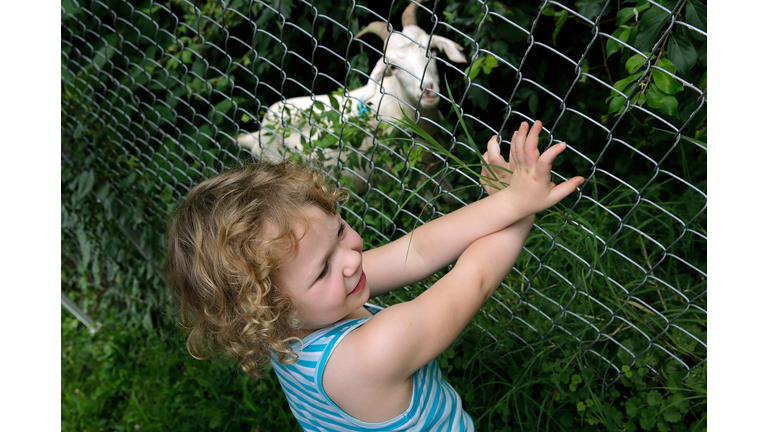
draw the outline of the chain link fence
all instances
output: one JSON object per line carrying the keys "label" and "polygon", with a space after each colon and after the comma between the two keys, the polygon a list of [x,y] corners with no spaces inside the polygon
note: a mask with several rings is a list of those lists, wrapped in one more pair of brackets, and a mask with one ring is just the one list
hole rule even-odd
{"label": "chain link fence", "polygon": [[[329,174],[353,193],[341,213],[371,247],[397,238],[420,224],[483,196],[476,174],[478,161],[472,142],[483,143],[494,133],[502,136],[503,153],[520,121],[542,120],[545,127],[540,150],[565,140],[570,146],[554,167],[555,182],[581,174],[587,183],[555,209],[540,215],[515,269],[473,322],[500,343],[525,346],[554,337],[573,344],[610,383],[621,375],[623,365],[644,365],[655,373],[672,371],[686,377],[706,361],[706,5],[688,0],[623,2],[624,9],[611,1],[531,2],[513,7],[500,1],[393,2],[247,1],[63,1],[61,12],[62,164],[76,171],[75,183],[62,188],[62,243],[66,252],[82,256],[97,248],[107,254],[106,273],[116,274],[130,256],[155,273],[162,260],[165,217],[196,182],[227,167],[262,158],[301,157],[319,159]],[[94,196],[134,252],[117,252],[116,240],[70,223],[82,209],[78,203],[86,195]],[[383,111],[400,106],[433,135],[447,152],[434,152]],[[145,303],[163,304],[165,287],[144,286],[124,295]],[[380,299],[385,304],[409,300],[428,287],[433,278]],[[401,56],[395,39],[403,36],[423,50],[420,58]],[[437,45],[440,36],[462,47],[466,63]],[[398,73],[418,83],[416,95],[392,83]],[[356,35],[374,20],[387,23],[379,35]],[[423,42],[404,29],[413,18],[428,37]],[[370,106],[358,101],[366,85],[376,91],[365,94]],[[414,17],[400,16],[409,4]],[[428,81],[435,66],[438,80]]]}

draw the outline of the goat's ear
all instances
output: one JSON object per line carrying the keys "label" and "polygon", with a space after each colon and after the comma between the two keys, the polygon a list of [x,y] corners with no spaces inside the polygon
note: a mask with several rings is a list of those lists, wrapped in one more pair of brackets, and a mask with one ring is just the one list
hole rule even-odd
{"label": "goat's ear", "polygon": [[444,37],[433,35],[431,41],[431,48],[439,50],[440,52],[444,52],[450,60],[459,63],[465,63],[467,62],[466,58],[462,52],[463,48],[458,44]]}

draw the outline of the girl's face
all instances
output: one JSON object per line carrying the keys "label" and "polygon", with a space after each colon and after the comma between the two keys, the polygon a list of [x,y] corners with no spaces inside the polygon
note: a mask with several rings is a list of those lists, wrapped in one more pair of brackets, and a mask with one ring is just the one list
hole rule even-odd
{"label": "girl's face", "polygon": [[341,320],[362,307],[369,298],[370,293],[362,263],[362,239],[338,214],[330,215],[317,207],[309,205],[305,213],[310,223],[305,233],[302,225],[296,225],[297,235],[301,238],[296,255],[281,266],[277,279],[285,293],[290,297],[302,315],[304,322],[303,330],[310,331],[322,328]]}

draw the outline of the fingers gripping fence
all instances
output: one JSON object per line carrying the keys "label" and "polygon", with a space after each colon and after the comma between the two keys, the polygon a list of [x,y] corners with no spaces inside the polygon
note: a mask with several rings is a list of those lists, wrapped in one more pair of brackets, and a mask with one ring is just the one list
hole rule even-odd
{"label": "fingers gripping fence", "polygon": [[[545,128],[540,150],[565,140],[570,146],[553,168],[556,183],[579,174],[588,179],[578,192],[553,209],[540,215],[514,271],[473,322],[501,343],[527,346],[557,336],[573,344],[612,382],[620,376],[622,365],[646,365],[653,373],[679,373],[686,377],[706,361],[706,6],[697,1],[638,2],[622,9],[612,1],[535,2],[513,7],[499,1],[394,2],[373,6],[361,1],[334,2],[318,1],[144,2],[62,1],[62,164],[78,172],[75,198],[62,199],[64,215],[79,212],[77,202],[89,193],[98,199],[148,261],[161,256],[165,216],[198,179],[253,159],[313,158],[352,195],[342,214],[372,247],[398,237],[426,221],[483,196],[472,141],[482,144],[493,134],[501,134],[503,148],[521,121],[543,120]],[[437,139],[446,152],[432,151],[395,120],[402,110]],[[63,241],[106,247],[107,239],[63,224]],[[400,290],[380,301],[391,304],[412,299],[434,280]],[[449,91],[457,104],[452,110]]]}

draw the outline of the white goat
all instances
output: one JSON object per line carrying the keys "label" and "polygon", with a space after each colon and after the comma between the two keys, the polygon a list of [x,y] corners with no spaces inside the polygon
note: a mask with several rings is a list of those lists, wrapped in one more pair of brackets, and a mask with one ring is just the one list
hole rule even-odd
{"label": "white goat", "polygon": [[[447,38],[428,34],[417,25],[416,18],[417,3],[410,3],[402,15],[402,33],[388,32],[386,22],[378,21],[371,23],[354,37],[358,38],[367,33],[377,34],[384,42],[384,56],[378,60],[365,86],[347,91],[341,104],[344,117],[357,116],[369,102],[378,118],[374,118],[369,125],[373,131],[380,120],[392,121],[401,117],[401,107],[412,120],[416,120],[416,106],[420,117],[418,125],[431,135],[435,135],[443,117],[438,109],[440,86],[440,80],[436,63],[432,56],[438,52],[444,52],[450,60],[460,63],[467,63],[461,46]],[[286,148],[302,151],[301,136],[307,141],[318,139],[321,130],[316,126],[311,137],[310,110],[318,111],[314,103],[321,102],[331,110],[330,95],[317,95],[313,97],[297,97],[278,102],[270,106],[261,122],[261,129],[257,132],[240,134],[237,138],[238,144],[266,160],[281,160]],[[344,160],[340,149],[326,149],[332,157]],[[369,137],[359,148],[363,152],[371,147],[372,141]],[[318,125],[321,129],[327,126]]]}

